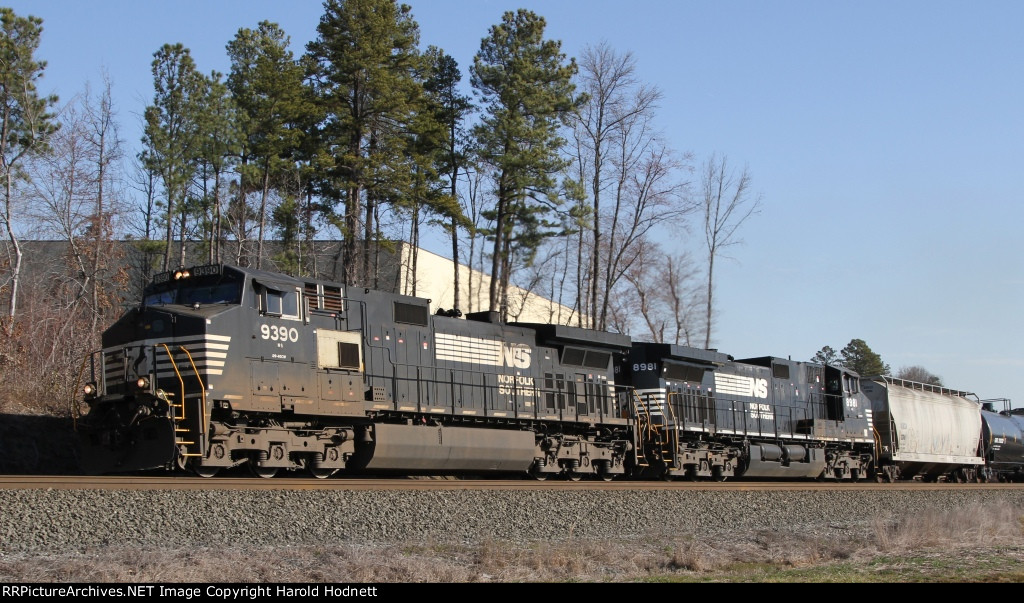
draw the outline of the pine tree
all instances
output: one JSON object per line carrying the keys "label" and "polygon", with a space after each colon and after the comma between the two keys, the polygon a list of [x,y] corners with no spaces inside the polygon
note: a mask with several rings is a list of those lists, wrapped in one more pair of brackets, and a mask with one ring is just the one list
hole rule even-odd
{"label": "pine tree", "polygon": [[840,352],[843,366],[852,370],[865,377],[887,375],[891,373],[890,367],[882,361],[881,356],[873,351],[863,339],[852,339]]}
{"label": "pine tree", "polygon": [[[180,44],[165,44],[155,53],[152,65],[155,93],[153,104],[146,108],[144,138],[148,167],[158,174],[163,185],[165,197],[165,222],[166,230],[163,269],[168,270],[171,265],[171,250],[174,237],[174,218],[181,212],[187,196],[188,188],[196,169],[195,159],[198,152],[198,117],[204,89],[204,77],[197,71],[189,50]],[[179,264],[184,262],[184,244],[185,232],[180,232],[182,240]]]}
{"label": "pine tree", "polygon": [[473,61],[471,84],[485,104],[483,118],[474,131],[481,159],[490,167],[496,193],[495,206],[491,215],[494,221],[490,300],[490,309],[506,314],[505,301],[511,269],[516,259],[529,264],[539,245],[557,225],[546,219],[552,207],[558,204],[556,178],[567,165],[559,152],[566,142],[559,135],[559,128],[584,99],[576,96],[572,79],[577,70],[575,62],[562,54],[560,41],[544,40],[545,20],[532,12],[520,8],[517,12],[506,12],[500,24],[491,27]]}
{"label": "pine tree", "polygon": [[[293,155],[299,145],[302,132],[295,125],[309,109],[306,105],[303,87],[303,70],[288,48],[290,39],[277,24],[263,20],[254,31],[243,27],[226,47],[233,65],[227,82],[235,101],[245,117],[242,121],[245,144],[243,180],[260,182],[260,203],[258,213],[258,236],[256,258],[256,267],[261,268],[268,212],[267,205],[272,179],[284,171],[294,167]],[[240,194],[244,197],[249,189],[240,185]]]}
{"label": "pine tree", "polygon": [[[323,197],[340,201],[343,205],[340,223],[344,240],[342,279],[345,283],[372,282],[371,242],[376,240],[378,205],[410,192],[412,176],[406,148],[410,142],[411,122],[420,104],[423,88],[418,78],[422,63],[418,52],[419,30],[408,7],[389,0],[326,0],[315,40],[307,45],[312,77],[323,115],[318,134],[322,145],[333,150],[334,164],[330,166],[320,187]],[[357,265],[357,240],[361,233],[364,240],[362,261]]]}
{"label": "pine tree", "polygon": [[19,177],[20,162],[28,156],[46,149],[48,139],[57,128],[51,109],[57,102],[57,96],[39,96],[35,82],[42,76],[46,65],[45,61],[36,61],[34,55],[39,46],[43,20],[33,16],[19,17],[9,8],[0,8],[0,26],[2,30],[0,37],[0,175],[3,179],[3,221],[13,254],[10,268],[8,302],[8,319],[4,324],[5,335],[11,335],[16,314],[22,259],[23,255],[13,222],[19,209],[15,207],[15,182]]}

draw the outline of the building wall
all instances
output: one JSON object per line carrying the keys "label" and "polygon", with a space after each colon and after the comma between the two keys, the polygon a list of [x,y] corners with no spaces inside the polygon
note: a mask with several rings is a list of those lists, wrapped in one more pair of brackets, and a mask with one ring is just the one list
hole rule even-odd
{"label": "building wall", "polygon": [[[401,259],[400,266],[399,286],[396,292],[431,299],[430,307],[432,312],[442,309],[452,309],[454,302],[454,273],[452,260],[422,249],[418,253],[416,264],[416,280],[412,274],[412,245],[401,243],[397,253]],[[509,321],[567,324],[575,325],[578,317],[572,308],[560,304],[522,288],[510,285],[508,294],[509,302]],[[488,310],[489,301],[490,275],[461,264],[459,269],[460,309],[463,312]],[[469,294],[471,278],[473,291],[472,301]]]}
{"label": "building wall", "polygon": [[[417,279],[412,278],[412,246],[401,241],[393,255],[384,251],[379,259],[380,275],[377,286],[381,289],[430,299],[431,311],[452,309],[454,302],[453,261],[442,256],[420,248],[417,260]],[[517,286],[509,286],[509,321],[577,325],[578,315],[572,309]],[[53,279],[68,267],[68,244],[64,241],[24,241],[25,263],[22,274],[25,281]],[[152,267],[160,264],[161,254],[142,252],[134,242],[122,241],[116,249],[117,263],[128,267],[129,277],[125,293],[125,306],[132,306],[140,301],[142,289],[159,270]],[[488,310],[490,275],[460,264],[460,310],[464,313]],[[326,280],[338,280],[340,276],[340,243],[336,241],[316,241],[314,246],[315,272],[311,277]],[[187,266],[207,263],[206,254],[191,242],[187,247]],[[231,264],[240,255],[237,244],[229,244],[224,251],[224,261]],[[267,255],[272,257],[277,243],[270,241],[266,242]],[[267,259],[262,268],[272,271],[278,270],[272,259]],[[469,294],[471,278],[473,291],[472,301]],[[7,301],[0,298],[0,311]],[[0,242],[0,252],[5,247]]]}

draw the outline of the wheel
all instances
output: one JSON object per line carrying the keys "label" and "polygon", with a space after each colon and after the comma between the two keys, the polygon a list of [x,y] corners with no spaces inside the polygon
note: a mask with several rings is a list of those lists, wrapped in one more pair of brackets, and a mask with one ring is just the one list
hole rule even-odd
{"label": "wheel", "polygon": [[566,474],[566,478],[570,481],[577,482],[581,480],[582,476],[580,472],[573,470],[569,470]]}
{"label": "wheel", "polygon": [[530,468],[529,472],[530,476],[537,481],[545,481],[548,477],[549,474],[541,470],[544,467],[540,465],[535,462]]}
{"label": "wheel", "polygon": [[857,482],[861,479],[860,469],[854,468],[850,470],[850,478],[851,482]]}
{"label": "wheel", "polygon": [[722,466],[718,465],[712,466],[712,480],[716,482],[722,482],[726,481],[726,477],[723,470]]}
{"label": "wheel", "polygon": [[215,476],[219,471],[221,467],[204,466],[193,462],[192,467],[193,472],[198,476],[204,478],[209,478]]}
{"label": "wheel", "polygon": [[608,482],[614,480],[614,475],[610,471],[610,463],[604,462],[597,466],[597,474],[599,478],[603,481]]}
{"label": "wheel", "polygon": [[249,467],[254,476],[268,479],[273,477],[277,474],[279,467],[262,467],[250,461]]}
{"label": "wheel", "polygon": [[324,479],[328,478],[339,470],[336,468],[317,468],[311,466],[309,470],[312,476],[318,479]]}

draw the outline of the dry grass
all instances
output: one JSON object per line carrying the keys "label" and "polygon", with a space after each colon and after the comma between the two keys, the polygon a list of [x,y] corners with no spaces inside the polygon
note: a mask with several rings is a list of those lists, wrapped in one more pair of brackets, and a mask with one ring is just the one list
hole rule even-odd
{"label": "dry grass", "polygon": [[964,509],[950,513],[928,512],[876,521],[873,536],[857,539],[761,533],[714,541],[689,536],[648,538],[642,541],[615,542],[574,540],[520,544],[487,540],[473,545],[430,543],[296,547],[176,549],[107,548],[57,555],[0,555],[0,582],[134,582],[205,583],[326,582],[405,583],[668,581],[809,581],[824,582],[897,581],[1019,581],[1023,578],[1024,536],[1021,527],[1021,511],[1004,504],[984,509]]}

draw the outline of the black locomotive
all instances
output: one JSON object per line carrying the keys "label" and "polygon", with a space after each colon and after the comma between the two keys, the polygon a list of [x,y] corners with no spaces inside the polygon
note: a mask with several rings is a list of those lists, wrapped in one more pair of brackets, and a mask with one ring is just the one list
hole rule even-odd
{"label": "black locomotive", "polygon": [[[128,312],[103,334],[103,349],[90,357],[84,401],[88,411],[77,419],[83,469],[88,473],[118,473],[160,469],[187,469],[205,477],[242,464],[264,478],[285,470],[302,470],[322,479],[333,474],[510,474],[568,478],[775,478],[980,480],[1018,476],[1024,463],[1020,416],[986,410],[966,393],[881,378],[865,380],[843,368],[771,357],[737,360],[716,351],[634,341],[624,335],[549,324],[499,323],[495,312],[472,313],[463,318],[431,313],[426,299],[224,265],[208,265],[157,275],[145,289],[141,306]],[[929,439],[947,420],[956,420],[956,432]]]}

